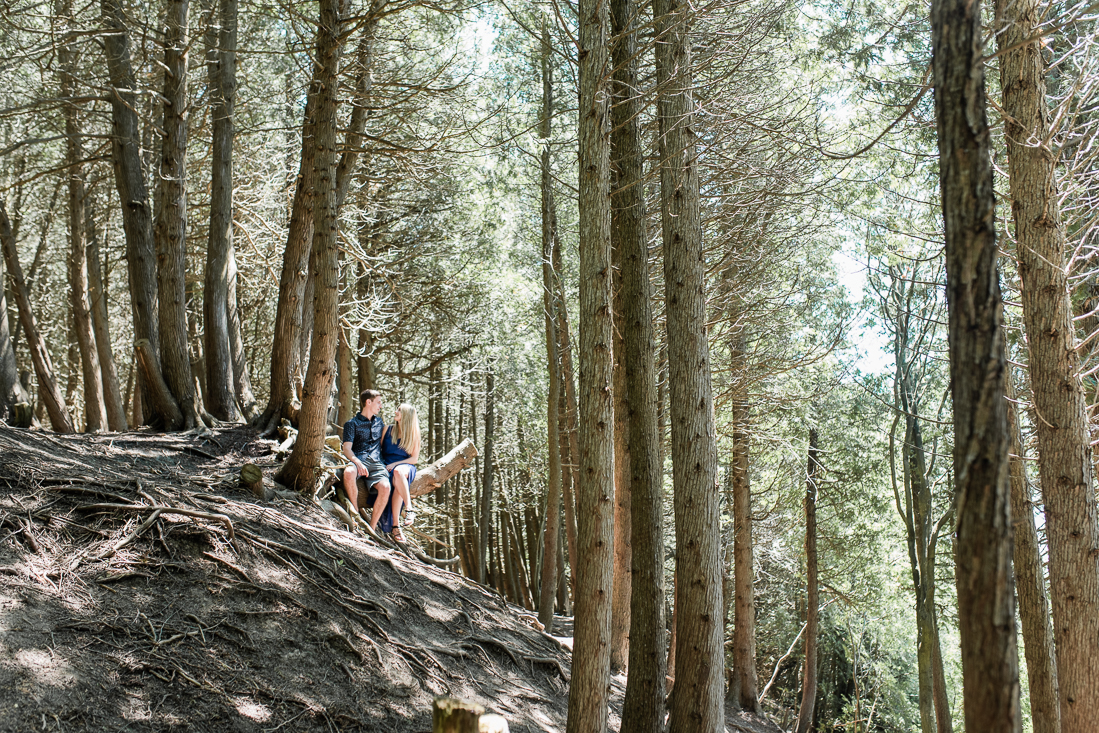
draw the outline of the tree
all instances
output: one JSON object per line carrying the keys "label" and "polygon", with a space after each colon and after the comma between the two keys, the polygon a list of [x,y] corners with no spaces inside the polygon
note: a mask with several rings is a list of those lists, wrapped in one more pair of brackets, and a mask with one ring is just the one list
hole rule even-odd
{"label": "tree", "polygon": [[108,426],[102,375],[92,318],[89,294],[87,219],[85,208],[87,196],[84,177],[82,134],[76,104],[72,101],[76,95],[76,52],[74,39],[72,3],[68,0],[60,0],[55,11],[68,28],[58,48],[59,77],[61,96],[69,101],[64,108],[67,164],[68,162],[68,220],[70,244],[69,275],[73,316],[73,328],[78,342],[81,360],[85,403],[85,422],[89,432],[103,430]]}
{"label": "tree", "polygon": [[1010,373],[1006,382],[1008,406],[1008,427],[1011,432],[1010,478],[1011,484],[1011,508],[1015,528],[1013,563],[1029,688],[1031,715],[1035,733],[1061,733],[1061,722],[1057,667],[1055,663],[1055,646],[1040,545],[1035,522],[1031,488],[1026,472],[1024,447],[1018,413],[1015,407],[1016,393]]}
{"label": "tree", "polygon": [[813,723],[817,686],[817,659],[819,624],[819,594],[816,509],[818,498],[818,474],[821,469],[818,431],[811,427],[809,434],[808,462],[804,506],[806,527],[805,532],[806,575],[807,581],[806,603],[807,613],[805,632],[805,654],[802,679],[802,694],[795,733],[808,733]]}
{"label": "tree", "polygon": [[631,533],[628,651],[628,675],[620,730],[624,733],[659,733],[664,730],[667,659],[665,642],[663,512],[663,468],[661,464],[661,436],[657,433],[656,352],[653,320],[643,168],[644,150],[641,136],[637,28],[638,5],[631,0],[615,0],[610,6],[612,29],[616,40],[612,48],[614,75],[612,118],[612,236],[618,270],[615,295],[616,334],[615,351],[616,368],[624,374],[624,380],[615,383],[615,421],[624,418],[628,429],[628,452],[615,452],[616,475],[628,471],[628,482],[616,482],[616,511],[623,502],[617,493],[620,486],[628,485],[630,521],[619,523],[616,516],[615,536],[617,547],[620,529]]}
{"label": "tree", "polygon": [[1018,670],[1014,618],[1014,591],[1011,573],[1011,517],[1007,465],[1009,441],[1004,394],[1005,364],[1002,305],[999,284],[989,132],[987,122],[981,42],[980,3],[963,0],[933,0],[931,12],[933,73],[939,150],[941,201],[945,235],[950,366],[955,436],[953,457],[957,504],[956,576],[966,729],[994,732],[1019,730]]}
{"label": "tree", "polygon": [[335,359],[338,343],[338,260],[336,182],[337,153],[336,149],[337,77],[341,47],[341,20],[339,0],[321,0],[319,8],[314,74],[315,118],[313,137],[315,148],[312,157],[315,167],[312,177],[315,187],[311,197],[313,201],[313,236],[311,264],[316,280],[313,313],[312,345],[303,392],[298,438],[291,454],[278,475],[281,482],[303,492],[313,491],[328,422],[327,416],[331,390],[335,377]]}
{"label": "tree", "polygon": [[678,665],[670,703],[669,729],[672,733],[724,730],[724,675],[721,566],[716,468],[716,440],[706,323],[701,218],[690,45],[690,6],[678,0],[662,0],[654,3],[660,146],[660,186],[668,355],[671,392],[671,438],[676,539],[676,655],[690,663]]}
{"label": "tree", "polygon": [[183,425],[184,418],[174,397],[167,389],[160,368],[160,329],[157,314],[158,290],[156,251],[152,229],[152,215],[141,157],[142,144],[137,111],[137,83],[131,61],[130,36],[119,0],[101,0],[102,17],[106,27],[103,42],[110,84],[112,161],[121,208],[125,239],[134,335],[140,372],[139,384],[143,396],[141,403],[146,414],[160,421],[167,430],[177,429]]}
{"label": "tree", "polygon": [[189,0],[169,0],[165,14],[163,124],[164,132],[159,173],[159,192],[155,236],[157,252],[157,287],[161,370],[173,397],[184,413],[184,427],[189,428],[204,425],[201,399],[195,388],[187,339],[186,242],[189,213],[186,180],[186,160],[189,131],[188,78],[189,36],[188,32]]}
{"label": "tree", "polygon": [[613,537],[613,408],[611,390],[613,375],[612,273],[610,244],[609,91],[605,72],[609,59],[608,36],[610,26],[607,3],[582,0],[579,7],[579,149],[580,275],[579,481],[576,485],[578,524],[575,575],[575,641],[567,727],[568,733],[602,733],[607,726]]}
{"label": "tree", "polygon": [[561,472],[560,434],[558,416],[561,388],[559,354],[557,330],[555,274],[553,270],[553,243],[557,236],[556,210],[553,196],[550,141],[552,126],[553,105],[552,48],[545,17],[541,20],[540,63],[542,86],[542,105],[539,134],[544,141],[540,156],[541,244],[543,301],[547,358],[547,481],[540,592],[538,605],[540,621],[548,632],[552,630],[557,582],[556,561],[560,531],[561,493],[562,489]]}
{"label": "tree", "polygon": [[233,246],[233,175],[234,111],[236,88],[237,0],[207,0],[209,6],[205,44],[212,133],[210,218],[203,295],[203,325],[206,393],[204,402],[215,418],[234,422],[239,416],[236,397],[236,371],[238,365],[230,337],[230,264]]}
{"label": "tree", "polygon": [[1033,0],[995,1],[997,40],[1001,55],[1000,70],[1009,170],[1009,180],[1019,273],[1022,283],[1022,312],[1029,350],[1028,369],[1035,408],[1040,482],[1045,505],[1049,550],[1049,568],[1062,722],[1066,731],[1083,730],[1094,725],[1094,711],[1099,709],[1099,565],[1095,555],[1099,542],[1099,522],[1092,475],[1093,469],[1086,400],[1075,336],[1065,260],[1065,232],[1058,200],[1054,154],[1049,150],[1049,114],[1040,33],[1042,7]]}

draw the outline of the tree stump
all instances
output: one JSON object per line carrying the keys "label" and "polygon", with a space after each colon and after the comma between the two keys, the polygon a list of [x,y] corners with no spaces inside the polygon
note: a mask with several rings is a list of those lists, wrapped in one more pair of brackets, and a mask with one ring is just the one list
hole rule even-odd
{"label": "tree stump", "polygon": [[479,721],[485,709],[480,705],[452,698],[437,697],[434,701],[433,708],[433,733],[479,733]]}
{"label": "tree stump", "polygon": [[29,428],[33,422],[34,414],[32,406],[26,402],[17,402],[12,407],[12,423],[14,427],[25,428]]}
{"label": "tree stump", "polygon": [[254,497],[261,499],[265,498],[265,493],[263,483],[263,475],[261,469],[253,464],[249,463],[244,465],[241,469],[240,474],[240,479],[242,486],[250,491]]}

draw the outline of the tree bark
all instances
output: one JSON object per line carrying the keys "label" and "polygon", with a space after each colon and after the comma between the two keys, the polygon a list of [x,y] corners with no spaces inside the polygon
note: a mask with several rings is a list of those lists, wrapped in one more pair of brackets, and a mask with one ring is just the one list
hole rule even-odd
{"label": "tree bark", "polygon": [[613,367],[614,497],[614,554],[610,661],[612,671],[621,671],[627,668],[630,641],[632,540],[631,531],[631,477],[629,407],[626,382],[628,369],[634,366],[625,359],[622,278],[623,252],[627,239],[641,237],[644,246],[646,234],[644,223],[645,211],[639,183],[644,158],[630,146],[641,145],[636,130],[639,105],[631,103],[636,87],[636,44],[632,32],[627,32],[634,4],[628,0],[615,0],[610,9],[613,43],[611,47],[612,65],[615,71],[610,91],[614,94],[611,106],[611,240],[613,276]]}
{"label": "tree bark", "polygon": [[[625,408],[628,412],[631,533],[632,544],[628,675],[622,714],[621,733],[662,733],[665,719],[666,661],[662,468],[657,427],[655,349],[643,179],[644,152],[640,133],[640,100],[637,95],[637,5],[631,0],[616,0],[611,3],[612,26],[617,39],[614,51],[616,101],[612,114],[614,130],[612,144],[617,173],[612,209],[622,236],[617,243],[620,268],[618,328],[622,335],[620,358],[625,365]],[[625,458],[615,454],[616,465]]]}
{"label": "tree bark", "polygon": [[613,374],[611,296],[609,114],[607,81],[609,17],[607,4],[596,0],[579,0],[579,181],[580,323],[579,454],[579,480],[576,486],[577,510],[577,564],[573,569],[575,576],[575,641],[566,733],[603,733],[607,728],[609,693],[613,531],[613,408],[611,390]]}
{"label": "tree bark", "polygon": [[5,205],[0,200],[0,243],[12,283],[13,293],[17,301],[19,316],[23,325],[36,374],[41,398],[46,407],[53,429],[60,433],[73,433],[75,429],[61,389],[55,377],[52,364],[47,347],[39,332],[19,263],[15,243]]}
{"label": "tree bark", "polygon": [[949,349],[955,437],[953,454],[957,503],[956,579],[963,674],[963,703],[966,729],[995,733],[1020,730],[1019,686],[1014,619],[1014,591],[1011,570],[1011,518],[1007,463],[1009,441],[1004,394],[1005,363],[1002,303],[998,279],[994,192],[986,111],[979,0],[933,0],[931,14],[934,82],[949,309]]}
{"label": "tree bark", "polygon": [[561,461],[558,410],[561,388],[558,341],[556,321],[554,273],[552,263],[553,243],[557,235],[550,154],[553,97],[552,48],[546,21],[543,16],[541,28],[540,62],[542,82],[542,107],[539,133],[543,143],[540,162],[540,171],[543,296],[548,387],[547,406],[547,488],[539,598],[539,621],[548,633],[552,631],[557,583],[556,561],[561,524]]}
{"label": "tree bark", "polygon": [[120,432],[128,429],[125,406],[126,402],[123,398],[110,338],[106,293],[102,278],[102,269],[92,203],[89,196],[85,201],[85,230],[87,237],[87,257],[89,290],[92,318],[102,378],[108,423],[110,430]]}
{"label": "tree bark", "polygon": [[1058,693],[1058,671],[1055,662],[1055,649],[1040,546],[1035,523],[1031,489],[1026,473],[1024,447],[1014,401],[1016,396],[1010,372],[1006,380],[1008,426],[1011,433],[1011,454],[1009,466],[1011,486],[1011,507],[1015,530],[1013,560],[1018,606],[1028,678],[1033,733],[1061,733],[1060,703]]}
{"label": "tree bark", "polygon": [[1050,148],[1045,66],[1041,46],[1042,7],[1034,0],[995,1],[997,40],[1002,54],[1000,68],[1010,186],[1023,311],[1038,439],[1040,481],[1045,505],[1049,552],[1049,567],[1062,723],[1067,732],[1094,728],[1099,702],[1099,520],[1096,503],[1086,399],[1076,347],[1064,251],[1066,244],[1056,182],[1056,155]]}
{"label": "tree bark", "polygon": [[807,614],[805,632],[805,655],[802,679],[802,693],[795,733],[808,733],[812,726],[817,692],[817,662],[819,619],[818,561],[816,542],[817,527],[816,512],[818,497],[818,475],[821,469],[818,431],[812,427],[809,432],[809,442],[806,489],[804,504],[806,525],[805,546],[807,586]]}
{"label": "tree bark", "polygon": [[237,0],[207,0],[209,19],[205,40],[212,135],[210,220],[204,281],[203,308],[206,389],[205,404],[213,416],[221,420],[236,421],[240,416],[237,407],[233,353],[230,342],[229,294],[230,282],[229,266],[233,244],[233,181],[234,111],[236,88]]}
{"label": "tree bark", "polygon": [[[145,368],[159,372],[154,380],[139,379],[141,390],[150,389],[149,385],[163,383],[160,367],[160,330],[157,312],[158,305],[156,249],[152,229],[152,217],[141,156],[142,142],[138,119],[136,91],[138,87],[131,63],[130,40],[120,0],[100,0],[106,30],[103,39],[111,89],[110,96],[112,115],[112,160],[122,212],[135,342],[145,340],[152,358]],[[145,416],[161,421],[167,430],[177,430],[183,423],[173,423],[168,415],[150,414],[155,405],[164,405],[175,400],[169,395],[145,394],[143,401]],[[171,415],[180,414],[177,404]]]}
{"label": "tree bark", "polygon": [[186,242],[188,219],[186,180],[186,161],[188,134],[188,20],[189,0],[168,0],[165,13],[164,62],[165,66],[163,138],[159,180],[159,202],[156,226],[158,303],[161,369],[171,393],[184,415],[184,427],[189,428],[203,424],[201,403],[195,389],[188,346],[188,332],[186,301]]}
{"label": "tree bark", "polygon": [[308,369],[304,386],[298,438],[292,453],[279,473],[279,482],[307,493],[314,489],[327,426],[327,415],[331,391],[335,376],[335,360],[338,338],[338,260],[336,182],[337,75],[341,46],[341,24],[339,0],[320,0],[314,75],[316,86],[316,118],[314,134],[315,190],[310,198],[314,201],[312,265],[316,280],[313,305],[314,325]]}
{"label": "tree bark", "polygon": [[[82,133],[76,104],[70,101],[64,105],[68,187],[68,202],[70,250],[69,265],[70,297],[73,314],[73,327],[79,347],[84,388],[86,429],[90,432],[104,430],[108,426],[101,369],[91,313],[87,256],[86,205],[82,141]],[[74,32],[71,26],[73,10],[71,0],[60,0],[57,5],[57,15],[68,28],[64,38],[57,47],[61,97],[71,101],[76,95],[76,54]]]}
{"label": "tree bark", "polygon": [[[682,0],[658,0],[654,5],[657,81],[663,91],[658,101],[661,172],[661,204],[670,378],[674,512],[676,532],[676,572],[679,586],[676,637],[678,657],[691,660],[678,666],[670,704],[669,730],[673,733],[724,731],[724,668],[719,508],[716,487],[716,440],[705,309],[705,271],[703,255],[690,42],[690,7]],[[742,685],[741,695],[754,688]]]}

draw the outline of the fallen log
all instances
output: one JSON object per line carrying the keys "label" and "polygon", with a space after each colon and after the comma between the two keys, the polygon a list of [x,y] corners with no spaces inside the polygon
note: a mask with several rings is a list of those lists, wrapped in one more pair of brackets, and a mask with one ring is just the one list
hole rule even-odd
{"label": "fallen log", "polygon": [[467,438],[436,462],[418,471],[410,490],[411,497],[415,498],[430,493],[472,463],[478,452],[471,440]]}
{"label": "fallen log", "polygon": [[249,490],[255,498],[264,499],[265,495],[262,470],[254,464],[249,463],[244,465],[240,471],[240,481],[243,487]]}

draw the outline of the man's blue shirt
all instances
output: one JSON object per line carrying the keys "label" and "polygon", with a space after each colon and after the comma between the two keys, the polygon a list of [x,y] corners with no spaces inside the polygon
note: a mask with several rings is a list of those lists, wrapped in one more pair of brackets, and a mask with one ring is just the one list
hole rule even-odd
{"label": "man's blue shirt", "polygon": [[384,425],[383,420],[377,415],[370,419],[365,418],[360,411],[343,425],[343,442],[351,442],[353,454],[361,460],[367,458],[380,462],[380,443]]}

